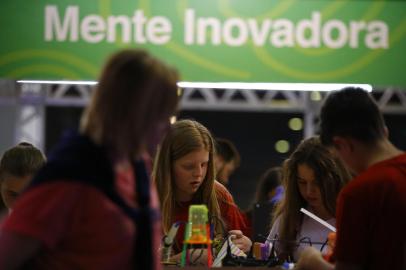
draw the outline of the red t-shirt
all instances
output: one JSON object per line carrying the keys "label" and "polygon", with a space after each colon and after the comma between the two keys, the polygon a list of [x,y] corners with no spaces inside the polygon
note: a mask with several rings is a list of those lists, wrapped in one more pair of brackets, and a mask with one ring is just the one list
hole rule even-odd
{"label": "red t-shirt", "polygon": [[[221,217],[225,223],[226,227],[225,230],[240,230],[246,235],[247,231],[247,227],[244,220],[243,216],[234,201],[232,196],[229,192],[223,185],[216,181],[214,187],[216,191],[217,199],[220,207]],[[174,221],[178,221],[187,222],[188,216],[189,206],[193,204],[193,202],[184,202],[176,207],[176,212],[174,217]],[[182,251],[182,245],[184,237],[184,225],[182,224],[179,228],[173,248],[175,254]]]}
{"label": "red t-shirt", "polygon": [[[11,214],[2,225],[2,230],[32,237],[39,240],[43,243],[42,251],[29,263],[30,269],[50,269],[54,270],[67,269],[135,269],[132,260],[133,254],[135,231],[134,223],[120,208],[98,189],[83,183],[71,181],[54,181],[49,183],[45,183],[29,190],[18,199]],[[135,182],[130,164],[116,166],[116,187],[119,193],[129,205],[136,206],[134,203],[135,199],[134,188]],[[157,220],[153,225],[153,252],[158,250],[161,238],[161,224]],[[151,189],[151,206],[158,209],[158,201],[156,190]],[[161,269],[159,260],[155,260],[155,269]]]}
{"label": "red t-shirt", "polygon": [[337,237],[334,257],[337,261],[359,265],[364,269],[405,269],[406,257],[406,172],[406,153],[390,159],[375,164],[358,176],[343,189],[339,196],[337,206]]}

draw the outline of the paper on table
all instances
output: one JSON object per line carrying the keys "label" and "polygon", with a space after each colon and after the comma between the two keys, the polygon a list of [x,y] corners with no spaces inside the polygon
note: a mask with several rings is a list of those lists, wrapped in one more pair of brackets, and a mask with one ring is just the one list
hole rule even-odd
{"label": "paper on table", "polygon": [[334,232],[336,232],[336,228],[320,218],[315,215],[307,210],[303,208],[301,208],[300,211],[310,217],[315,220],[329,229]]}

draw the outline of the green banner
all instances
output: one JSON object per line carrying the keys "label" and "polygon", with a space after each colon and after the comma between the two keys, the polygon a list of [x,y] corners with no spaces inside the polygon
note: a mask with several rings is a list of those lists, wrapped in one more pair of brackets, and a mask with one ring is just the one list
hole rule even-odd
{"label": "green banner", "polygon": [[119,0],[79,1],[72,0],[44,1],[3,0],[0,4],[0,77],[19,79],[51,79],[96,80],[101,66],[109,54],[121,48],[144,48],[178,68],[184,81],[228,82],[297,82],[368,83],[379,86],[406,86],[406,1],[383,1],[269,0]]}

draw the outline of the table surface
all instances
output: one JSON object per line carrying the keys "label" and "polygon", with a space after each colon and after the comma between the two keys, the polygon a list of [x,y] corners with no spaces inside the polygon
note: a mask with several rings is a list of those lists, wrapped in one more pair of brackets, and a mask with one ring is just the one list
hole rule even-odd
{"label": "table surface", "polygon": [[269,268],[267,267],[238,267],[240,266],[233,267],[229,267],[209,268],[201,266],[189,266],[181,268],[182,267],[174,266],[164,266],[163,270],[173,270],[177,268],[179,269],[190,270],[205,270],[209,269],[218,270],[247,270],[251,269],[260,270],[282,270],[283,268],[279,266]]}

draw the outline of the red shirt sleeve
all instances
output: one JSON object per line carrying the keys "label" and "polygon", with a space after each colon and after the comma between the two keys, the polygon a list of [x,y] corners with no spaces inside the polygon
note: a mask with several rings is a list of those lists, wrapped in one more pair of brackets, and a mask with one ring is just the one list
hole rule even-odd
{"label": "red shirt sleeve", "polygon": [[235,203],[233,198],[229,191],[221,184],[216,181],[215,183],[215,187],[222,217],[226,224],[228,230],[241,230],[245,236],[250,234],[249,229],[246,223],[243,215]]}

